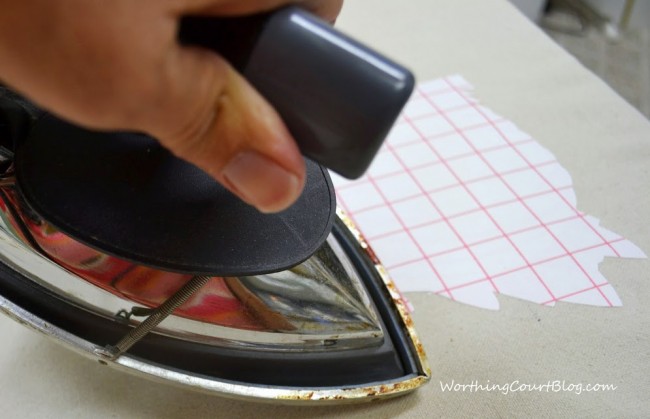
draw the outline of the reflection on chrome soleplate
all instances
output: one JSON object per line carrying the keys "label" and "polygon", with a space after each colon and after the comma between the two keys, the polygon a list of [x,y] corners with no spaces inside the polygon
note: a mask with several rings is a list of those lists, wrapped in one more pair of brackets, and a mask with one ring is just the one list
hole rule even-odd
{"label": "reflection on chrome soleplate", "polygon": [[[213,278],[155,330],[159,333],[224,346],[255,346],[261,349],[282,345],[283,350],[333,350],[374,345],[382,341],[383,333],[374,307],[355,270],[334,237],[330,236],[324,245],[308,260],[289,270],[272,274],[238,278]],[[158,271],[107,255],[81,244],[32,214],[28,216],[15,210],[16,196],[5,190],[0,209],[0,256],[3,262],[76,305],[111,317],[120,311],[128,313],[135,304],[150,307],[156,307],[189,280],[190,276]],[[133,315],[129,320],[137,325],[139,319]]]}

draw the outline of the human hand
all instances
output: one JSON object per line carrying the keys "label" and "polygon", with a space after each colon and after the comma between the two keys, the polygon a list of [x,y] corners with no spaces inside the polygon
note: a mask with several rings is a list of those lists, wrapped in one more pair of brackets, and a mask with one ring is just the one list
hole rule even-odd
{"label": "human hand", "polygon": [[304,161],[294,141],[274,109],[218,54],[201,48],[179,45],[177,38],[179,19],[185,15],[238,15],[271,10],[291,2],[303,6],[330,21],[335,20],[343,0],[58,0],[0,0],[0,79],[41,106],[66,119],[93,129],[144,131],[156,138],[174,154],[198,166],[245,201],[264,212],[275,212],[287,208],[299,197],[305,182]]}

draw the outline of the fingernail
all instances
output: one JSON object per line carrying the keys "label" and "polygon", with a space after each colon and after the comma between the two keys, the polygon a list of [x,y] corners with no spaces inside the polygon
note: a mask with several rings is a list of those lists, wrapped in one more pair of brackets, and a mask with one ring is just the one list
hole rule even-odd
{"label": "fingernail", "polygon": [[262,212],[267,213],[277,212],[287,208],[299,197],[302,187],[298,176],[288,171],[270,159],[254,151],[245,151],[236,155],[225,167],[222,173],[223,176],[235,193],[239,195],[242,199]]}

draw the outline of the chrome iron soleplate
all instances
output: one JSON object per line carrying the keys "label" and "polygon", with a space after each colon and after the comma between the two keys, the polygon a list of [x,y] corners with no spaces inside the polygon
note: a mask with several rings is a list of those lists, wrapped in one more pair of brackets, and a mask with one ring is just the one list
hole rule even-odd
{"label": "chrome iron soleplate", "polygon": [[[0,225],[0,260],[3,264],[0,309],[11,317],[76,351],[103,364],[160,381],[191,387],[196,390],[238,398],[295,403],[366,401],[408,393],[428,381],[430,373],[423,349],[417,337],[409,314],[392,282],[348,217],[340,211],[334,232],[319,255],[289,271],[255,277],[237,278],[239,285],[263,303],[268,317],[281,318],[290,326],[285,328],[263,322],[263,328],[192,320],[190,313],[167,318],[133,350],[114,359],[103,356],[107,338],[88,332],[89,320],[109,322],[128,330],[128,326],[112,317],[117,311],[131,307],[134,301],[98,286],[54,262],[52,256],[41,253],[25,238],[24,221],[20,210],[3,194],[3,221]],[[247,353],[255,370],[267,360],[267,368],[283,368],[281,360],[292,356],[299,365],[313,356],[315,360],[329,360],[319,367],[317,362],[308,361],[307,368],[313,365],[311,381],[296,376],[297,385],[293,385],[291,374],[278,382],[252,382],[232,374],[216,374],[196,366],[188,367],[162,362],[158,353],[178,342],[229,355],[222,362],[229,362],[231,353]],[[347,376],[337,381],[336,377],[324,378],[325,386],[315,385],[316,377],[335,362],[353,367],[364,353],[373,354],[381,347],[390,354],[377,358],[381,365],[389,355],[399,358],[403,373],[388,372],[388,378],[375,374],[364,375],[379,367],[368,364],[353,377]],[[73,313],[82,326],[60,318],[61,313]],[[40,305],[56,304],[59,310],[40,310]],[[10,281],[23,290],[23,297],[9,286]],[[30,299],[35,289],[39,289],[40,297]],[[129,323],[133,327],[139,323],[132,318]],[[220,358],[216,356],[209,361],[218,363]]]}

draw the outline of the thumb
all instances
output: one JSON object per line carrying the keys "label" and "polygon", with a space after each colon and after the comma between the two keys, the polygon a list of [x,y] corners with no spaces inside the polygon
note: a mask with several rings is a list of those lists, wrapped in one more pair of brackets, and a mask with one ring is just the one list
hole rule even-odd
{"label": "thumb", "polygon": [[305,164],[297,146],[278,114],[258,92],[222,58],[211,52],[200,48],[176,46],[164,65],[161,90],[156,108],[147,119],[146,131],[153,135],[174,154],[194,164],[205,171],[243,200],[263,212],[277,212],[287,208],[299,197],[305,182]]}

